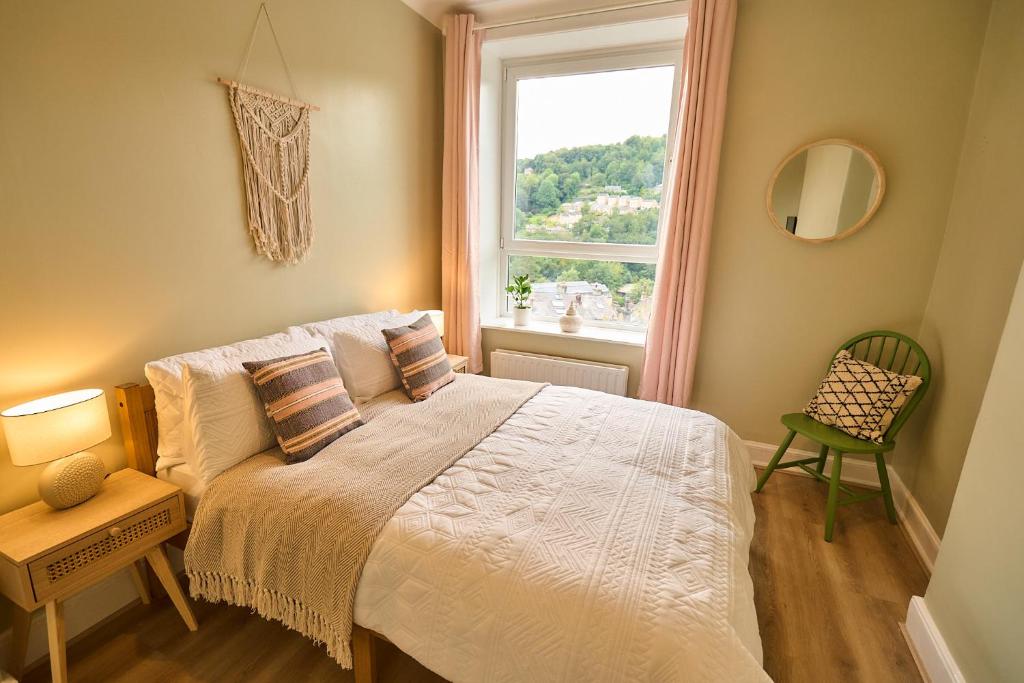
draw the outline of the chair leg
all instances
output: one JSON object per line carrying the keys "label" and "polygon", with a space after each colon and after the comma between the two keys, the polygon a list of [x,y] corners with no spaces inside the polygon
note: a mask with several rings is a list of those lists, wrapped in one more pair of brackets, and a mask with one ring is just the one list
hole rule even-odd
{"label": "chair leg", "polygon": [[760,492],[770,476],[794,439],[796,432],[791,429],[782,442],[758,480],[757,486],[754,492]]}
{"label": "chair leg", "polygon": [[817,463],[816,470],[818,474],[822,474],[825,466],[829,449],[828,445],[822,444],[819,451],[819,458]]}
{"label": "chair leg", "polygon": [[827,542],[832,541],[835,518],[839,500],[839,488],[842,466],[842,453],[836,452],[834,455],[833,465],[830,479],[826,515],[825,533],[824,537]]}
{"label": "chair leg", "polygon": [[893,524],[897,524],[897,518],[885,461],[883,453],[876,453],[875,455],[878,474],[883,496],[887,518]]}

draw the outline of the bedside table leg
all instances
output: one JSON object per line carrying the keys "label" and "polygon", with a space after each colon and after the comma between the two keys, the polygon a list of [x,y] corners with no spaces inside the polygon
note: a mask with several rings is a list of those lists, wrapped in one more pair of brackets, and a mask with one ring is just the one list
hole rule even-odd
{"label": "bedside table leg", "polygon": [[66,656],[65,627],[63,608],[63,604],[55,600],[45,604],[47,623],[49,653],[52,679],[53,683],[66,683],[68,679]]}
{"label": "bedside table leg", "polygon": [[167,557],[162,544],[156,546],[146,553],[146,557],[164,588],[190,631],[196,631],[198,627],[187,597],[183,593]]}
{"label": "bedside table leg", "polygon": [[27,652],[28,640],[32,616],[32,612],[27,611],[16,605],[12,605],[12,637],[8,660],[8,669],[15,678],[20,678],[23,672]]}
{"label": "bedside table leg", "polygon": [[149,605],[151,601],[150,587],[148,577],[145,573],[145,565],[139,562],[133,562],[128,567],[131,577],[141,601],[145,605]]}

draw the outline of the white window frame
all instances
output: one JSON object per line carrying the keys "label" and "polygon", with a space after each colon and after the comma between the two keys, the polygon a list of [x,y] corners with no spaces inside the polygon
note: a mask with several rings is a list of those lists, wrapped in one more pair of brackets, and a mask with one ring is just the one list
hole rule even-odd
{"label": "white window frame", "polygon": [[[517,88],[519,80],[663,66],[675,67],[669,123],[667,131],[665,169],[670,167],[678,110],[683,42],[670,42],[623,49],[589,51],[565,55],[511,60],[502,62],[504,80],[502,93],[500,226],[497,310],[502,317],[511,317],[510,296],[504,292],[508,278],[508,263],[511,256],[530,256],[656,264],[662,233],[660,221],[656,243],[652,245],[637,245],[520,239],[515,236],[515,219]],[[614,321],[588,321],[587,325],[638,330],[647,327]],[[664,210],[665,186],[664,182],[660,205]]]}

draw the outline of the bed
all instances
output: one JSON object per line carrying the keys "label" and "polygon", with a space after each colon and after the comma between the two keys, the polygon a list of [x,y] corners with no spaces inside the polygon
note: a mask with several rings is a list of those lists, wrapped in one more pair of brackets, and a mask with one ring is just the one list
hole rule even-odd
{"label": "bed", "polygon": [[[442,471],[405,501],[377,534],[356,582],[350,655],[358,681],[374,681],[374,641],[386,639],[439,675],[454,681],[555,680],[698,680],[766,681],[747,561],[755,517],[749,495],[755,477],[743,444],[726,425],[706,414],[569,387],[538,386],[513,410]],[[119,408],[130,466],[178,484],[185,493],[195,530],[223,525],[204,504],[218,480],[207,486],[183,463],[156,471],[158,428],[151,386],[130,384],[118,387]],[[399,434],[418,405],[393,390],[361,405],[366,433]],[[453,405],[473,405],[472,392],[501,393],[509,380],[461,376],[445,389]],[[272,482],[287,471],[273,448],[238,467]],[[256,600],[233,599],[275,619]],[[191,544],[210,535],[193,532]],[[316,641],[328,638],[305,630]]]}

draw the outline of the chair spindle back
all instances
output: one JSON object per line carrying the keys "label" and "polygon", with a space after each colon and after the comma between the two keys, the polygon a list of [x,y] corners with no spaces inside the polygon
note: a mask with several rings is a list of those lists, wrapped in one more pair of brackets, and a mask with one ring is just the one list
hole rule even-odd
{"label": "chair spindle back", "polygon": [[916,375],[921,378],[922,382],[892,423],[886,434],[886,440],[892,440],[923,398],[931,381],[931,365],[926,353],[917,342],[903,334],[886,330],[876,330],[857,335],[846,342],[837,350],[836,355],[842,350],[850,351],[854,358],[859,359],[883,369],[900,374]]}

